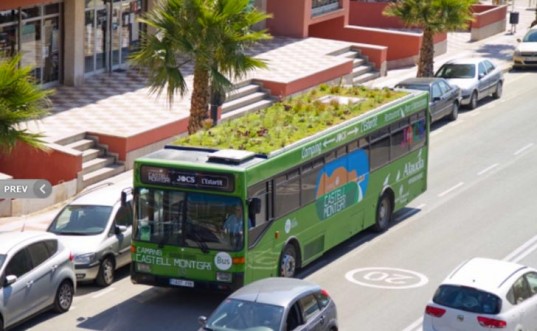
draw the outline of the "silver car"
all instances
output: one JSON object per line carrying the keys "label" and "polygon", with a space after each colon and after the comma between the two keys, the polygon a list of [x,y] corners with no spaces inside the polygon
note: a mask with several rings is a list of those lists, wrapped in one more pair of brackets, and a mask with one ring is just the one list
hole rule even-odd
{"label": "silver car", "polygon": [[26,232],[0,232],[0,331],[13,326],[40,312],[51,308],[60,313],[68,311],[72,303],[76,287],[76,281],[71,252],[58,239],[55,235],[49,233],[28,231]]}
{"label": "silver car", "polygon": [[77,282],[90,282],[94,281],[100,286],[107,286],[113,283],[115,276],[115,271],[131,262],[130,247],[131,242],[133,214],[132,205],[132,198],[129,193],[126,205],[121,205],[121,195],[127,188],[119,183],[102,188],[98,188],[75,199],[62,209],[54,219],[47,230],[59,236],[73,251]]}
{"label": "silver car", "polygon": [[307,330],[326,331],[338,331],[336,304],[325,291],[318,285],[304,280],[293,278],[268,278],[253,282],[237,290],[225,299],[208,318],[200,315],[199,320],[201,327],[199,331],[249,330],[270,331],[286,331],[290,330],[297,331]]}
{"label": "silver car", "polygon": [[475,109],[478,105],[478,101],[490,96],[496,99],[500,98],[502,94],[504,78],[501,70],[487,58],[463,58],[449,61],[442,65],[436,73],[434,77],[440,77],[445,79],[451,84],[457,86],[461,89],[461,105],[466,106],[471,109]]}
{"label": "silver car", "polygon": [[513,55],[513,69],[526,68],[531,68],[529,67],[537,68],[537,25],[528,30],[522,39],[517,39],[518,43]]}

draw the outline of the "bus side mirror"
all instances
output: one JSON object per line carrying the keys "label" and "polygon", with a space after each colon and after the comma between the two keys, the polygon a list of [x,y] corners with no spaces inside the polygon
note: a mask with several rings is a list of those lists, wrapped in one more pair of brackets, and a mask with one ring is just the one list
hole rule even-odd
{"label": "bus side mirror", "polygon": [[261,212],[261,200],[258,198],[253,198],[249,203],[249,209],[251,213],[257,214]]}

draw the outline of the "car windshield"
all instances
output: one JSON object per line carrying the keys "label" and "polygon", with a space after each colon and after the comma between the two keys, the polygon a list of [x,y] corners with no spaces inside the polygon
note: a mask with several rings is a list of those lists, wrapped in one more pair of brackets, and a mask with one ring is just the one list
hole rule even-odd
{"label": "car windshield", "polygon": [[532,30],[527,33],[526,34],[523,38],[523,42],[537,42],[537,30]]}
{"label": "car windshield", "polygon": [[94,235],[102,233],[105,229],[107,225],[113,208],[110,206],[86,205],[69,205],[61,211],[51,224],[48,231],[59,235]]}
{"label": "car windshield", "polygon": [[433,302],[440,305],[469,312],[487,314],[498,314],[501,309],[501,299],[497,296],[493,294],[473,288],[469,287],[450,285],[442,285],[437,290],[433,298]]}
{"label": "car windshield", "polygon": [[429,85],[417,84],[401,84],[396,86],[396,87],[401,88],[418,90],[427,91],[429,91]]}
{"label": "car windshield", "polygon": [[438,71],[435,76],[444,78],[448,79],[457,78],[474,78],[476,69],[475,65],[471,64],[444,64]]}
{"label": "car windshield", "polygon": [[254,302],[245,301],[233,299],[226,299],[215,311],[208,319],[206,324],[206,328],[213,331],[230,330],[252,330],[257,329],[265,331],[279,331],[282,323],[284,307]]}

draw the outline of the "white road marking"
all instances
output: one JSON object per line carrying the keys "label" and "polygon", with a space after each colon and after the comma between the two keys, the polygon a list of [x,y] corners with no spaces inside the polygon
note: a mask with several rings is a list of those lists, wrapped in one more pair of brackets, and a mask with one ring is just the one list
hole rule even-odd
{"label": "white road marking", "polygon": [[91,297],[94,299],[95,299],[105,295],[115,290],[115,288],[113,287],[109,287],[108,289],[102,290],[100,291],[96,294]]}
{"label": "white road marking", "polygon": [[478,176],[480,176],[493,169],[498,166],[500,165],[497,163],[494,164],[484,169],[477,173]]}
{"label": "white road marking", "polygon": [[414,322],[404,329],[401,331],[420,331],[422,330],[421,327],[423,321],[423,317],[421,317]]}
{"label": "white road marking", "polygon": [[514,153],[515,156],[520,154],[522,153],[533,146],[535,144],[531,143],[521,148],[515,152]]}
{"label": "white road marking", "polygon": [[428,283],[428,278],[423,274],[410,270],[397,268],[381,267],[370,267],[366,268],[360,268],[351,270],[346,273],[345,277],[348,281],[361,286],[385,289],[396,289],[394,290],[414,288],[423,286]]}
{"label": "white road marking", "polygon": [[460,187],[464,185],[464,183],[463,182],[459,182],[459,183],[445,191],[439,194],[438,193],[438,197],[442,197],[455,190]]}

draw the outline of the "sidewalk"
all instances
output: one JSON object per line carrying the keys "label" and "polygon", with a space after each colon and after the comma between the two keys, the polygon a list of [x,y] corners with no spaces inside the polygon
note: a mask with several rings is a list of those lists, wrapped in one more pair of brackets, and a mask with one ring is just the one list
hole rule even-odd
{"label": "sidewalk", "polygon": [[[148,97],[148,89],[141,78],[134,73],[112,73],[90,78],[83,88],[61,87],[54,99],[55,111],[40,124],[31,128],[40,131],[45,131],[46,135],[53,141],[83,128],[87,130],[97,127],[102,131],[107,130],[116,134],[121,134],[125,131],[134,132],[155,123],[163,124],[170,121],[189,116],[189,98],[180,98],[171,109],[166,106],[164,95],[159,99],[153,96]],[[516,39],[522,37],[535,17],[535,3],[531,9],[527,1],[515,0],[515,11],[519,11],[519,22],[513,34],[509,23],[509,11],[507,15],[507,31],[476,42],[470,42],[470,32],[458,32],[448,33],[447,52],[435,58],[435,68],[453,58],[468,56],[478,56],[489,57],[506,72],[512,67],[511,58],[517,43]],[[35,213],[19,217],[8,217],[0,218],[0,230],[37,229],[44,229],[58,211],[66,202],[64,202]],[[413,67],[389,70],[386,76],[364,84],[371,87],[392,87],[401,80],[415,76],[417,68]],[[259,56],[270,57],[269,52],[276,60],[280,55],[275,53],[275,48],[293,47],[294,56],[300,58],[295,52],[310,52],[320,45],[311,40],[307,50],[296,49],[298,45],[294,39],[280,39],[260,50]],[[105,181],[119,182],[132,177],[132,170]],[[303,70],[300,68],[290,68],[284,62],[279,70]],[[313,70],[308,63],[307,70]],[[491,1],[482,1],[482,3],[491,3]],[[331,44],[324,47],[333,47]]]}

